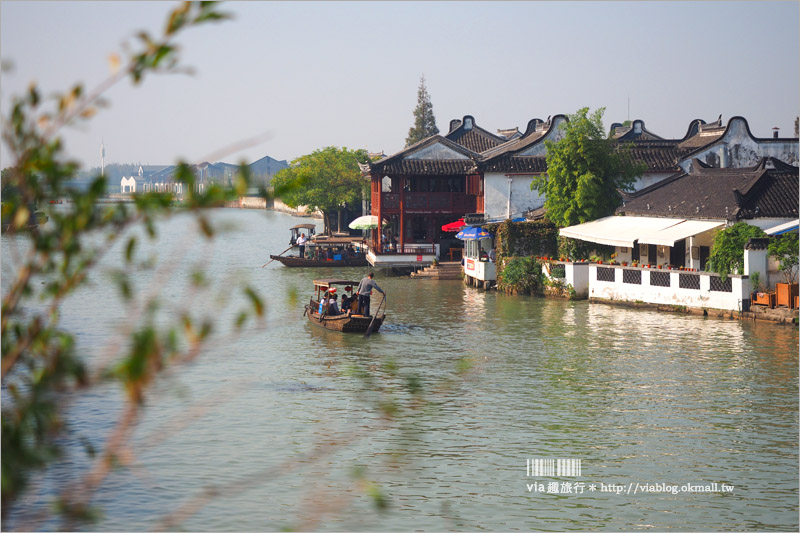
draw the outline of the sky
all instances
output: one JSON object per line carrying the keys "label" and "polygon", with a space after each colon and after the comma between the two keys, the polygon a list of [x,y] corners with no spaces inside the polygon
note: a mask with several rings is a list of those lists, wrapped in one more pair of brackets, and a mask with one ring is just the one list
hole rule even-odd
{"label": "sky", "polygon": [[[110,105],[87,123],[61,130],[67,153],[88,168],[100,166],[100,142],[105,144],[106,162],[154,164],[207,161],[250,162],[266,156],[289,161],[329,145],[392,154],[402,150],[413,116],[420,77],[424,75],[439,129],[446,134],[450,121],[471,114],[479,126],[489,131],[519,127],[523,132],[529,120],[605,106],[604,125],[642,118],[648,130],[666,138],[682,138],[695,117],[712,123],[721,114],[725,124],[733,115],[745,116],[755,137],[770,137],[775,126],[782,136],[792,136],[800,107],[800,4],[796,1],[632,2],[574,1],[456,2],[223,2],[221,10],[233,14],[233,20],[190,29],[179,37],[182,64],[193,68],[194,74],[149,75],[139,87],[124,80],[104,94]],[[174,2],[34,2],[2,0],[0,4],[0,59],[13,67],[0,73],[0,112],[6,117],[11,99],[35,81],[45,95],[66,90],[81,81],[89,90],[110,76],[108,56],[122,51],[140,29],[158,35]],[[4,146],[0,153],[1,167],[14,164]]]}

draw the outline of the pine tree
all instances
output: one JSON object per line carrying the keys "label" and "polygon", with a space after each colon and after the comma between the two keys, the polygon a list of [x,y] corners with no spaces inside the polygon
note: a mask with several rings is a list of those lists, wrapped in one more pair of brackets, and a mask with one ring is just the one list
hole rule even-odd
{"label": "pine tree", "polygon": [[439,130],[436,125],[436,121],[433,112],[433,107],[425,83],[424,74],[420,79],[420,84],[418,90],[418,103],[413,113],[414,117],[414,125],[410,128],[406,142],[406,147],[430,136],[438,134]]}

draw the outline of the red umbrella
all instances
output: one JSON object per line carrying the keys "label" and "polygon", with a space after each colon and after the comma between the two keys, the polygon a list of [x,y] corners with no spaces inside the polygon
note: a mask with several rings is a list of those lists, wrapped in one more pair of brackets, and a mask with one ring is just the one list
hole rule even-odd
{"label": "red umbrella", "polygon": [[441,227],[442,231],[447,232],[457,232],[461,230],[467,226],[462,218],[454,222],[449,223]]}

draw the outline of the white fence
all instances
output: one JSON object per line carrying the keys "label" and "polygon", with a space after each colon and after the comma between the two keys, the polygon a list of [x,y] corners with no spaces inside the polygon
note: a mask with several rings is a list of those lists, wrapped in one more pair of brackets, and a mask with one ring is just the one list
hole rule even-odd
{"label": "white fence", "polygon": [[670,305],[679,305],[688,307],[730,310],[743,310],[748,307],[752,288],[748,276],[734,275],[729,276],[724,283],[716,273],[658,269],[589,263],[553,262],[543,266],[544,273],[551,279],[556,279],[572,286],[579,297]]}

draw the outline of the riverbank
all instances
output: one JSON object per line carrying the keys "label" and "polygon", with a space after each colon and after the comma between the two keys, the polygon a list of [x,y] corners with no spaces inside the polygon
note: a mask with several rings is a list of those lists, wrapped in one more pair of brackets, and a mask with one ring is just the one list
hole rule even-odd
{"label": "riverbank", "polygon": [[696,308],[678,305],[657,304],[645,302],[634,302],[591,297],[587,300],[591,303],[598,303],[628,308],[654,310],[664,312],[725,319],[749,321],[762,321],[797,327],[799,321],[797,309],[776,308],[772,309],[760,306],[752,306],[750,311],[736,311],[707,308]]}

